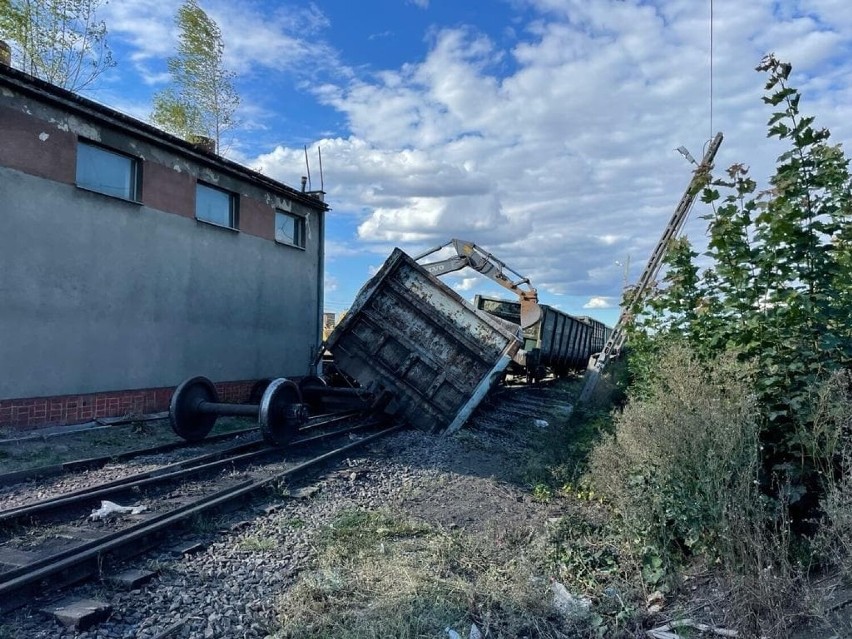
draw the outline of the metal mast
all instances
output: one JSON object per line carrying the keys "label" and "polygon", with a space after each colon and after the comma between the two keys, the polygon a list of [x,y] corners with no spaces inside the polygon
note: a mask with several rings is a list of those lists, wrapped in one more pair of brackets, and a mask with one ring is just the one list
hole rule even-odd
{"label": "metal mast", "polygon": [[711,167],[717,151],[724,136],[719,132],[712,140],[701,162],[697,167],[689,184],[650,258],[635,288],[631,299],[625,306],[604,348],[587,370],[583,389],[578,400],[583,402],[588,400],[595,388],[601,373],[611,358],[619,353],[626,337],[625,329],[632,321],[635,311],[639,310],[653,285],[661,267],[668,249],[669,242],[679,234],[693,204],[695,196],[701,185],[701,180],[705,179]]}

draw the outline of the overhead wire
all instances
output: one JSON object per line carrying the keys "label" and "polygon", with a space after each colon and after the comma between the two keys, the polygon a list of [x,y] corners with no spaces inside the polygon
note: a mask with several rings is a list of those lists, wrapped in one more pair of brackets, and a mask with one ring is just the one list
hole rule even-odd
{"label": "overhead wire", "polygon": [[709,83],[709,95],[710,127],[710,139],[712,139],[714,135],[713,121],[714,83],[714,4],[714,0],[710,0],[710,40]]}

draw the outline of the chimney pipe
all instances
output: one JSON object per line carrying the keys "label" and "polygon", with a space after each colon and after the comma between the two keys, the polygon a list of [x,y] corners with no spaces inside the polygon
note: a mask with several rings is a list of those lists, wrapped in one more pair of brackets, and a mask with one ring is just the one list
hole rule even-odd
{"label": "chimney pipe", "polygon": [[216,153],[216,140],[210,137],[201,135],[192,134],[188,136],[188,141],[200,151],[208,153]]}
{"label": "chimney pipe", "polygon": [[305,193],[307,181],[307,177],[302,175],[301,180],[301,191]]}

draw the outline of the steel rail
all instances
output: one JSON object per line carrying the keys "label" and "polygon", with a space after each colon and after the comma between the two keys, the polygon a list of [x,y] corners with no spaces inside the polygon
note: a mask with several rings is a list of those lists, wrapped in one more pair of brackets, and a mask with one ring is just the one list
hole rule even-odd
{"label": "steel rail", "polygon": [[[237,430],[206,437],[202,440],[193,442],[182,440],[147,448],[139,448],[103,456],[73,460],[52,465],[42,466],[0,474],[0,486],[5,486],[21,482],[30,479],[55,476],[74,471],[101,467],[111,462],[120,461],[142,456],[162,453],[181,448],[198,447],[211,443],[253,433],[258,431],[258,426]],[[355,415],[363,411],[359,409],[323,414],[312,417],[308,423],[301,428],[300,432],[328,425]]]}
{"label": "steel rail", "polygon": [[[21,602],[15,596],[26,590],[31,590],[57,573],[69,573],[73,569],[78,569],[87,562],[95,562],[87,571],[87,576],[99,571],[104,555],[120,550],[137,549],[147,550],[148,546],[141,542],[185,521],[189,518],[240,500],[273,484],[292,477],[332,459],[404,428],[407,424],[397,424],[360,440],[330,451],[263,479],[250,480],[212,494],[168,512],[102,538],[85,543],[4,574],[0,583],[0,614],[19,606]],[[81,582],[86,576],[75,579]]]}
{"label": "steel rail", "polygon": [[[132,490],[141,489],[209,471],[233,464],[249,461],[284,450],[270,446],[259,440],[171,464],[152,470],[81,489],[21,506],[0,511],[0,525],[8,525],[23,519],[86,503],[92,500],[116,495]],[[370,428],[376,425],[374,419],[352,427],[294,440],[287,447],[306,445],[330,439],[342,434]],[[240,450],[255,448],[262,445],[260,449],[239,454]],[[215,459],[232,453],[239,453],[223,459]]]}
{"label": "steel rail", "polygon": [[210,436],[199,442],[189,442],[182,440],[147,448],[139,448],[103,456],[73,460],[56,464],[36,467],[0,474],[0,486],[4,486],[35,478],[55,476],[68,472],[98,467],[113,461],[121,461],[141,456],[166,452],[180,448],[198,446],[239,436],[257,431],[257,427],[253,427]]}

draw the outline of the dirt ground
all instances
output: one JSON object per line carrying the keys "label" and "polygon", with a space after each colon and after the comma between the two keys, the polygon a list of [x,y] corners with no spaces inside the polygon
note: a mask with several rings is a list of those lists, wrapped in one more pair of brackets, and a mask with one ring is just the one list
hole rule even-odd
{"label": "dirt ground", "polygon": [[[597,433],[570,422],[566,408],[575,390],[570,384],[554,388],[550,403],[508,415],[486,405],[461,432],[445,438],[409,430],[378,443],[293,490],[292,497],[277,514],[259,518],[237,535],[218,537],[204,559],[166,565],[159,583],[129,599],[126,606],[137,614],[114,620],[115,635],[104,629],[98,636],[152,636],[181,612],[156,603],[159,591],[192,592],[188,585],[197,575],[199,599],[203,597],[208,572],[234,576],[233,607],[240,610],[241,578],[231,565],[243,570],[250,555],[254,573],[279,578],[254,598],[270,603],[252,626],[258,632],[238,636],[364,639],[376,637],[475,637],[474,628],[484,637],[645,637],[648,630],[688,617],[728,630],[737,630],[726,614],[725,591],[707,574],[696,574],[685,582],[682,593],[658,599],[633,598],[619,586],[583,591],[581,575],[588,574],[597,586],[619,571],[612,565],[614,554],[597,531],[603,507],[574,487],[584,455]],[[131,442],[123,430],[27,443],[18,456],[38,466],[48,454],[63,460],[106,454],[118,448],[137,448],[169,435],[167,424],[151,424]],[[822,624],[794,631],[795,639],[852,637],[847,605],[831,612],[831,630]],[[40,628],[40,637],[55,637],[37,617],[9,627],[25,632]],[[215,622],[202,629],[209,636],[234,636]],[[679,637],[714,636],[682,628]],[[569,585],[567,600],[555,596],[562,582]],[[179,636],[194,636],[194,626]]]}

